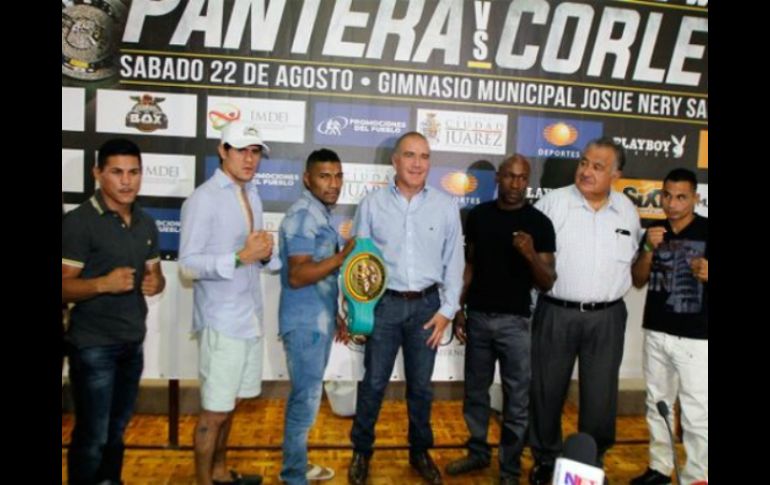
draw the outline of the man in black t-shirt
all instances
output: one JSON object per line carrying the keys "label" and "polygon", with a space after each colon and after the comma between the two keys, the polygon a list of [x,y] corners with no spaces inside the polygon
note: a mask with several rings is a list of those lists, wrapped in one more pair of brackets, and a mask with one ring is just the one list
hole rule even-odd
{"label": "man in black t-shirt", "polygon": [[476,206],[468,215],[465,232],[466,244],[466,263],[461,304],[465,309],[458,312],[454,320],[454,332],[459,341],[467,344],[465,356],[464,417],[471,436],[468,442],[468,455],[447,465],[446,472],[452,476],[489,466],[491,454],[487,433],[490,410],[489,388],[493,381],[495,362],[499,360],[504,400],[503,421],[499,453],[501,483],[518,483],[521,471],[520,458],[523,449],[528,419],[530,372],[530,320],[531,292],[533,285],[542,291],[550,290],[556,278],[554,268],[555,235],[552,223],[544,214],[527,203],[525,196],[529,180],[530,164],[523,156],[516,154],[502,162],[497,173],[498,199]]}
{"label": "man in black t-shirt", "polygon": [[632,485],[669,484],[674,463],[666,424],[657,409],[657,403],[663,400],[671,410],[675,400],[679,398],[684,432],[683,441],[688,460],[679,479],[680,484],[708,480],[708,219],[693,213],[698,200],[696,176],[692,171],[680,168],[671,171],[664,180],[661,203],[667,219],[652,224],[647,230],[640,253],[632,268],[633,284],[640,288],[649,282],[643,322],[644,334],[643,363],[647,392],[647,420],[650,431],[650,464],[645,473],[631,481]]}
{"label": "man in black t-shirt", "polygon": [[110,139],[99,148],[93,174],[100,187],[92,197],[64,217],[62,224],[62,303],[74,303],[66,336],[71,391],[75,410],[75,424],[68,453],[68,482],[72,485],[102,483],[120,483],[124,451],[123,435],[133,412],[144,362],[142,345],[146,332],[147,303],[144,298],[162,292],[166,284],[160,265],[159,236],[155,221],[135,203],[142,181],[141,153],[137,145],[127,139]]}

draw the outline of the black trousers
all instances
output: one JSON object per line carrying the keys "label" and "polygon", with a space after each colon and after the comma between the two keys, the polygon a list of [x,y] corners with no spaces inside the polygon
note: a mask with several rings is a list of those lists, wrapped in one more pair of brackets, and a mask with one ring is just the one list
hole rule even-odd
{"label": "black trousers", "polygon": [[595,439],[598,449],[598,464],[602,466],[604,453],[615,443],[619,371],[622,360],[627,313],[625,303],[621,302],[603,310],[582,312],[578,309],[564,308],[539,298],[533,318],[532,369],[530,424],[530,444],[536,463],[552,464],[562,451],[561,415],[575,361],[579,360],[579,407],[578,430],[589,434]]}

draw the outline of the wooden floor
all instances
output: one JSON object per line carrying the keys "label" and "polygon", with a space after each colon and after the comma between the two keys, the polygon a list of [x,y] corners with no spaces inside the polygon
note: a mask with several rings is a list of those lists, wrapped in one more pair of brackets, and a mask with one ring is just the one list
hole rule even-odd
{"label": "wooden floor", "polygon": [[[152,415],[137,415],[131,421],[126,433],[127,449],[122,477],[126,484],[194,484],[192,438],[196,415],[184,415],[180,417],[179,449],[168,449],[168,421],[166,416]],[[264,476],[266,484],[278,484],[281,459],[280,445],[282,441],[284,401],[280,399],[257,399],[242,406],[234,419],[230,440],[231,449],[228,453],[229,466],[243,473],[258,473]],[[371,463],[369,484],[373,485],[418,484],[421,478],[408,465],[406,405],[404,401],[385,400],[376,429],[376,450]],[[309,434],[309,461],[332,467],[338,475],[328,484],[344,484],[351,453],[349,436],[352,420],[335,416],[324,399],[316,424]],[[605,465],[611,484],[624,484],[646,469],[648,434],[644,417],[618,417],[617,428],[617,444],[606,454]],[[430,452],[441,470],[449,462],[464,455],[463,445],[468,436],[462,416],[462,403],[458,401],[434,401],[432,420],[436,448]],[[446,484],[497,484],[499,479],[495,453],[491,468],[456,478],[444,476]],[[62,414],[62,478],[66,484],[66,458],[73,422],[72,414]],[[576,409],[568,404],[563,422],[565,436],[576,430]],[[520,483],[527,484],[526,475],[532,465],[531,456],[527,448],[523,459],[524,475]],[[496,443],[499,439],[499,426],[494,418],[490,426],[490,441]],[[681,445],[679,445],[680,463],[683,459]]]}

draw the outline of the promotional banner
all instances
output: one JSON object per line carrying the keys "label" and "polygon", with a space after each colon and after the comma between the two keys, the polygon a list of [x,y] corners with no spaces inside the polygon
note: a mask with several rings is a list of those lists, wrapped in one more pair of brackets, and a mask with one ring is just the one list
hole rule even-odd
{"label": "promotional banner", "polygon": [[[686,167],[697,172],[702,212],[708,209],[708,9],[705,0],[615,1],[482,0],[68,0],[62,2],[62,193],[67,207],[84,202],[95,190],[92,170],[100,144],[114,136],[133,139],[145,154],[140,202],[157,221],[168,289],[151,304],[148,359],[145,377],[196,378],[198,353],[191,351],[192,284],[181,279],[176,263],[182,202],[219,167],[217,147],[223,126],[237,119],[255,122],[272,150],[255,175],[266,215],[266,228],[275,233],[285,211],[300,196],[305,159],[311,151],[325,146],[337,152],[343,161],[344,185],[332,222],[348,238],[357,205],[370,191],[386,186],[393,174],[390,157],[396,138],[413,129],[426,135],[432,150],[428,183],[456,199],[463,212],[496,196],[494,172],[501,161],[516,152],[525,155],[533,165],[527,196],[532,202],[554,188],[570,184],[586,142],[607,135],[625,148],[627,163],[615,188],[635,203],[645,224],[660,217],[660,180],[673,168]],[[278,277],[265,273],[266,379],[286,379],[285,363],[277,333]],[[641,377],[641,314],[645,293],[632,290],[627,296],[630,311],[622,377]],[[447,333],[437,356],[435,380],[462,380],[463,348]],[[326,378],[355,379],[360,376],[362,349],[335,344]],[[398,364],[392,377],[403,378]]]}

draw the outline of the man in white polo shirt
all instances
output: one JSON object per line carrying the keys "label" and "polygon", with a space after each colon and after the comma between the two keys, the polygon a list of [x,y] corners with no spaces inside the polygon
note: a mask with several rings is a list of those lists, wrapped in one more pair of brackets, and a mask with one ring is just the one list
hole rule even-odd
{"label": "man in white polo shirt", "polygon": [[619,370],[622,358],[627,311],[622,298],[631,286],[631,265],[642,233],[637,209],[627,197],[611,190],[612,183],[620,177],[624,162],[623,150],[608,137],[589,142],[577,167],[574,184],[550,192],[535,205],[551,219],[556,233],[556,281],[552,289],[539,297],[533,320],[530,444],[536,462],[529,479],[532,484],[550,484],[555,460],[562,451],[561,416],[575,360],[579,358],[579,431],[588,433],[596,440],[598,448],[598,466],[602,466],[604,453],[614,444]]}

